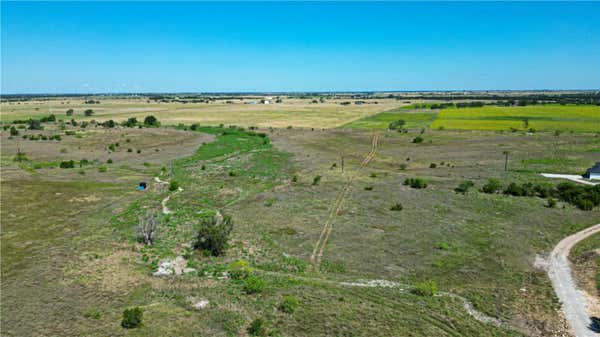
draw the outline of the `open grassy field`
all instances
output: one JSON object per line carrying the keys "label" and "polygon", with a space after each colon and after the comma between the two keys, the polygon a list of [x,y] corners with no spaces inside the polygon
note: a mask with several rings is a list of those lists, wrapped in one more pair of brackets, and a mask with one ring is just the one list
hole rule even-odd
{"label": "open grassy field", "polygon": [[[61,131],[56,123],[46,123],[43,131],[19,129],[20,135],[9,139],[7,131],[2,131],[2,197],[2,328],[5,336],[153,336],[245,336],[253,319],[265,318],[274,336],[562,336],[565,330],[547,275],[533,266],[536,254],[546,254],[563,236],[600,221],[600,210],[583,211],[561,201],[557,208],[547,208],[545,199],[478,192],[488,178],[499,178],[505,186],[510,182],[557,183],[539,176],[540,172],[581,173],[599,157],[600,138],[584,133],[534,134],[475,131],[426,130],[421,144],[411,143],[420,130],[399,133],[373,128],[248,130],[204,126],[195,131],[172,128],[107,128],[91,125],[84,130],[70,126]],[[225,256],[210,257],[192,247],[200,220],[217,212],[233,216],[234,226]],[[136,230],[139,218],[149,210],[159,210],[167,195],[170,214],[161,215],[157,241],[152,245],[140,244]],[[347,189],[339,210],[333,213],[330,234],[324,245],[321,264],[312,264],[310,258],[333,204],[343,189]],[[160,262],[182,255],[194,273],[165,277],[151,276]],[[246,261],[263,286],[252,294],[246,281],[227,277],[234,261]],[[144,311],[142,327],[128,331],[120,326],[123,309],[139,305]],[[482,313],[504,322],[500,325],[481,322],[467,312],[461,297]],[[439,296],[421,296],[412,292],[421,282],[434,282],[440,290]],[[63,134],[61,141],[22,139],[22,134]],[[299,304],[293,313],[279,309],[285,296],[294,296]],[[422,177],[429,186],[416,190],[402,183],[408,178]],[[394,282],[393,288],[356,286],[373,279]],[[89,163],[70,169],[59,168],[61,161],[88,159]],[[373,150],[372,139],[377,133],[379,141],[371,161],[359,171],[365,155]],[[453,190],[467,178],[476,185],[464,195]],[[172,192],[153,178],[178,182],[182,191]],[[502,151],[510,151],[509,171],[504,171]],[[195,309],[193,304],[201,298],[209,301],[207,308]],[[149,182],[149,190],[134,191],[139,181]],[[13,158],[20,149],[28,159],[17,163]],[[390,210],[397,203],[402,203],[402,211]]]}
{"label": "open grassy field", "polygon": [[[538,131],[569,131],[600,132],[600,106],[574,105],[537,105],[535,106],[513,107],[489,107],[457,109],[444,109],[439,112],[435,121],[431,124],[431,128],[440,128],[466,130],[492,130],[527,129],[532,128]],[[526,127],[524,120],[529,120]]]}
{"label": "open grassy field", "polygon": [[[139,99],[102,99],[99,104],[84,104],[82,99],[66,99],[60,100],[2,103],[0,111],[0,119],[5,122],[19,119],[38,118],[52,113],[66,120],[73,118],[80,120],[108,120],[123,121],[131,117],[142,119],[146,116],[151,114],[155,116],[163,123],[168,125],[200,123],[206,125],[217,125],[221,124],[230,125],[271,127],[285,127],[290,126],[301,127],[330,128],[340,126],[354,120],[397,107],[403,104],[395,100],[385,99],[377,100],[378,104],[348,105],[339,104],[345,100],[333,100],[322,103],[313,103],[309,100],[295,99],[288,100],[284,99],[282,103],[272,104],[246,104],[236,100],[234,104],[228,104],[224,101],[216,101],[208,104],[204,103],[152,103]],[[86,118],[83,113],[86,109],[94,109],[94,115]],[[73,117],[66,117],[65,112],[69,109],[75,109]]]}
{"label": "open grassy field", "polygon": [[399,108],[383,112],[377,114],[353,121],[343,126],[349,128],[385,129],[388,128],[389,124],[398,120],[403,120],[407,123],[403,126],[406,128],[428,128],[432,122],[437,118],[437,111],[425,110],[413,110],[407,111],[407,109]]}

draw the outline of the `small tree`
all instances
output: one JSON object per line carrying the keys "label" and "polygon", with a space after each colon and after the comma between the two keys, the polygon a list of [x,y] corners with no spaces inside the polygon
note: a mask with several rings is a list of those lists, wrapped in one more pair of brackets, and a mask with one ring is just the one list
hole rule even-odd
{"label": "small tree", "polygon": [[15,136],[19,135],[19,131],[13,126],[11,126],[10,130],[10,134],[11,136]]}
{"label": "small tree", "polygon": [[156,234],[158,230],[159,224],[157,212],[153,210],[148,210],[144,216],[140,217],[137,229],[138,234],[143,243],[147,245],[151,245],[154,243]]}
{"label": "small tree", "polygon": [[42,130],[43,128],[40,121],[35,119],[31,119],[27,121],[28,125],[28,129],[31,130]]}
{"label": "small tree", "polygon": [[319,175],[318,175],[314,177],[313,180],[312,185],[316,186],[317,185],[319,184],[321,180],[321,176]]}
{"label": "small tree", "polygon": [[95,112],[91,109],[87,109],[84,111],[84,115],[88,117],[93,115],[94,113]]}
{"label": "small tree", "polygon": [[416,144],[421,143],[422,143],[424,139],[420,136],[418,136],[414,138],[412,142]]}
{"label": "small tree", "polygon": [[128,329],[135,328],[139,327],[141,324],[143,313],[142,309],[138,307],[134,307],[134,308],[124,310],[123,315],[123,320],[122,318],[121,326]]}
{"label": "small tree", "polygon": [[178,181],[174,180],[172,180],[169,185],[169,190],[171,191],[175,191],[179,189],[179,185]]}
{"label": "small tree", "polygon": [[74,114],[74,110],[73,109],[69,109],[66,111],[66,115],[68,116],[72,116]]}
{"label": "small tree", "polygon": [[145,125],[150,126],[158,126],[158,121],[155,116],[150,115],[150,116],[145,117],[144,122]]}
{"label": "small tree", "polygon": [[404,120],[397,120],[392,122],[388,125],[388,129],[392,130],[396,130],[404,128],[405,122]]}
{"label": "small tree", "polygon": [[213,216],[215,217],[205,218],[201,220],[196,242],[194,244],[194,248],[204,250],[215,256],[223,255],[227,247],[229,236],[233,228],[233,222],[230,216]]}

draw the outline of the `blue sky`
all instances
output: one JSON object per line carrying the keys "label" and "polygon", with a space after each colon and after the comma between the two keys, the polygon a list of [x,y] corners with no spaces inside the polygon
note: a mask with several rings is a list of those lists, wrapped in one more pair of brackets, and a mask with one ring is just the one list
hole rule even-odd
{"label": "blue sky", "polygon": [[302,91],[516,89],[600,89],[600,2],[497,2],[311,3],[245,3],[78,2],[65,3],[57,2],[31,3],[1,1],[1,82],[2,93],[127,92]]}

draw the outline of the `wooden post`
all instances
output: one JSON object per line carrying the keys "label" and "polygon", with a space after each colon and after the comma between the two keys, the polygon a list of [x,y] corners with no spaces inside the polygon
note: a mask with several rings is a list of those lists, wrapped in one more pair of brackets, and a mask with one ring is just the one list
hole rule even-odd
{"label": "wooden post", "polygon": [[509,152],[507,151],[503,151],[503,153],[505,156],[505,171],[507,171],[508,160]]}
{"label": "wooden post", "polygon": [[343,174],[344,171],[344,158],[345,157],[341,156],[341,170]]}

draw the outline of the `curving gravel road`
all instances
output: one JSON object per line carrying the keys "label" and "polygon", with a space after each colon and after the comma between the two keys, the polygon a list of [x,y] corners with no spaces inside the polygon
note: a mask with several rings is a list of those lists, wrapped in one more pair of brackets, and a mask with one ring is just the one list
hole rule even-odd
{"label": "curving gravel road", "polygon": [[598,326],[594,326],[589,309],[593,304],[589,302],[597,300],[590,297],[588,301],[582,291],[578,290],[572,276],[568,259],[569,253],[572,247],[582,240],[596,233],[600,233],[600,223],[565,238],[559,242],[550,255],[548,263],[548,274],[558,298],[560,299],[562,310],[572,330],[575,337],[599,337]]}

